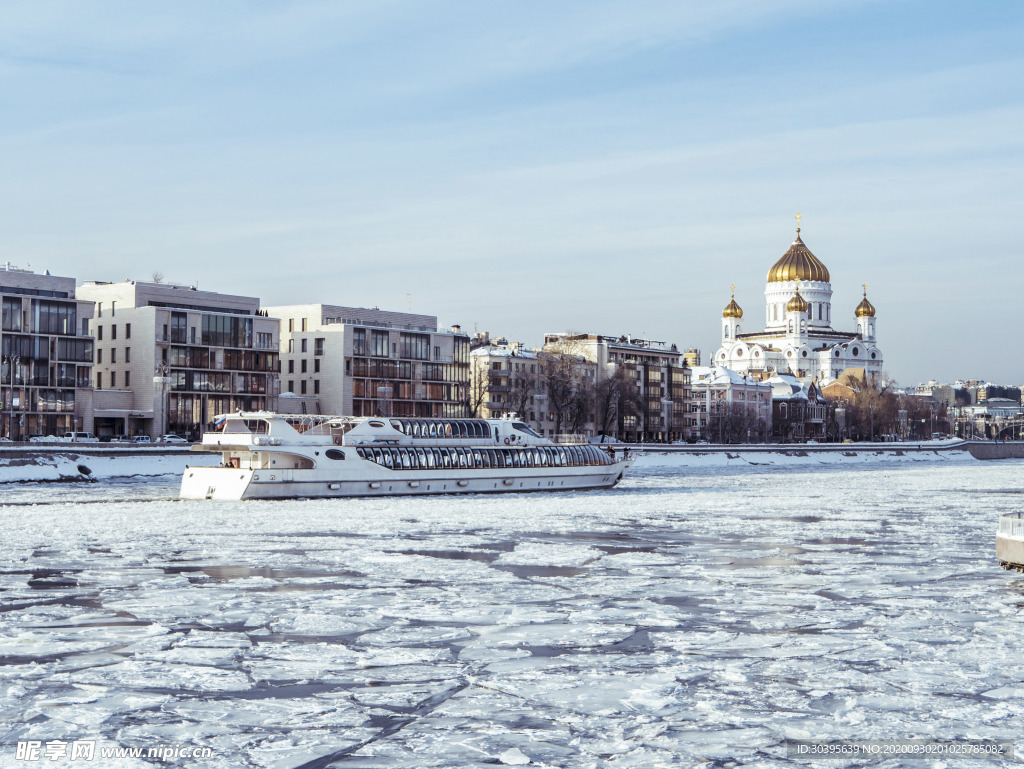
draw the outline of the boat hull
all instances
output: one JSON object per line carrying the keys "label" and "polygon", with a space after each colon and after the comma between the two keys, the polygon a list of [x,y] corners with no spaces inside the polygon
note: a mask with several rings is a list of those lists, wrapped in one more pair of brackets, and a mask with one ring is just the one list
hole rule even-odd
{"label": "boat hull", "polygon": [[398,496],[469,493],[493,493],[588,490],[614,487],[633,462],[625,460],[610,465],[568,468],[507,468],[499,472],[480,469],[442,476],[430,471],[418,470],[390,470],[360,461],[352,473],[312,469],[244,469],[225,467],[188,467],[184,473],[180,493],[181,499],[221,499],[225,500]]}

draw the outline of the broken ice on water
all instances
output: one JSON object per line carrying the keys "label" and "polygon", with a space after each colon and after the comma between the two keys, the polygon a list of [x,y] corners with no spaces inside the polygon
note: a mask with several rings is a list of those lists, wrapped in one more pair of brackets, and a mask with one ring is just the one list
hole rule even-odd
{"label": "broken ice on water", "polygon": [[0,765],[11,764],[18,741],[92,739],[129,748],[176,744],[209,747],[211,767],[464,767],[483,766],[646,767],[690,765],[787,765],[786,739],[1014,739],[1024,728],[1016,703],[1024,691],[1023,580],[994,564],[993,541],[998,514],[1018,509],[1021,461],[866,462],[846,465],[794,461],[768,468],[721,462],[704,467],[653,454],[615,490],[586,493],[228,503],[177,501],[175,477],[72,486],[22,485],[4,492],[0,546]]}

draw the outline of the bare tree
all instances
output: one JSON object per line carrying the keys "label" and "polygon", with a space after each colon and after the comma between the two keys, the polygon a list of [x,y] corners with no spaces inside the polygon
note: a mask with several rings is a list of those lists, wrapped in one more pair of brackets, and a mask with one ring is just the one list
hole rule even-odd
{"label": "bare tree", "polygon": [[565,426],[570,425],[578,432],[587,421],[590,411],[589,400],[593,393],[592,384],[586,382],[587,362],[582,354],[582,345],[577,337],[569,333],[557,343],[547,345],[539,355],[540,377],[549,400],[548,412],[554,417],[556,434],[561,434]]}
{"label": "bare tree", "polygon": [[162,284],[164,281],[164,274],[159,271],[154,271],[152,274],[152,281],[157,284]]}

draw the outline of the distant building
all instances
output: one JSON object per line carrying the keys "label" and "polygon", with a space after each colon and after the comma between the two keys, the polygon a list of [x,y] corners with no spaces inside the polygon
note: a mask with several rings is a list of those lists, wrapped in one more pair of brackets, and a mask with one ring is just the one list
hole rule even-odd
{"label": "distant building", "polygon": [[771,385],[772,411],[772,434],[777,440],[800,442],[825,439],[829,405],[813,382],[805,382],[792,375],[777,375],[768,379],[767,384]]}
{"label": "distant building", "polygon": [[76,297],[75,279],[48,275],[11,267],[9,263],[0,269],[0,302],[2,306],[2,323],[0,327],[0,436],[17,441],[36,435],[61,436],[74,430],[93,432],[93,396],[91,380],[95,345],[88,326],[93,312],[92,303]]}
{"label": "distant building", "polygon": [[484,333],[474,340],[474,348],[471,352],[470,402],[472,415],[482,418],[498,418],[505,414],[514,413],[539,432],[545,429],[544,424],[548,421],[544,402],[546,398],[541,381],[537,354],[502,338],[491,341]]}
{"label": "distant building", "polygon": [[803,244],[798,226],[796,239],[785,253],[769,270],[765,290],[765,327],[762,331],[744,332],[742,324],[744,314],[734,295],[722,313],[722,345],[713,355],[712,364],[725,366],[740,373],[762,378],[777,374],[792,374],[800,378],[822,382],[837,379],[844,370],[851,367],[864,368],[869,377],[880,376],[883,370],[882,354],[876,343],[876,310],[867,298],[865,284],[863,301],[854,309],[857,331],[836,331],[831,327],[832,290],[828,268]]}
{"label": "distant building", "polygon": [[[545,344],[540,354],[571,351],[596,364],[594,383],[595,397],[594,430],[626,441],[667,442],[694,437],[696,426],[689,411],[690,373],[676,345],[624,335],[552,333],[545,335]],[[601,405],[601,394],[615,384],[614,377],[620,377],[631,385],[620,392],[615,403]],[[549,407],[546,414],[550,423],[553,410]],[[549,424],[544,429],[553,430]]]}
{"label": "distant building", "polygon": [[313,398],[320,413],[361,416],[383,415],[435,418],[465,416],[468,406],[470,374],[470,338],[456,325],[449,331],[439,331],[436,316],[322,304],[267,307],[268,314],[280,318],[282,346],[281,360],[282,408],[310,408]]}
{"label": "distant building", "polygon": [[770,433],[772,425],[772,386],[766,382],[740,374],[723,366],[703,367],[692,368],[691,378],[690,415],[696,421],[694,437],[722,443],[764,442]]}
{"label": "distant building", "polygon": [[97,394],[96,431],[98,435],[147,434],[153,437],[168,433],[194,439],[215,428],[215,416],[222,413],[275,408],[278,365],[278,320],[261,315],[258,298],[199,291],[194,287],[130,281],[115,283],[87,282],[79,288],[79,296],[96,304],[92,327],[96,340],[95,390]]}

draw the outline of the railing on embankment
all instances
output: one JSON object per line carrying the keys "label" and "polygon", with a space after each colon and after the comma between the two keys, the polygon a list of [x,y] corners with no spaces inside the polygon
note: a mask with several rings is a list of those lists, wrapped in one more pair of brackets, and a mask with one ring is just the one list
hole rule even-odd
{"label": "railing on embankment", "polygon": [[767,453],[794,456],[841,453],[850,456],[858,454],[884,454],[896,456],[917,453],[955,453],[969,452],[974,458],[983,460],[1017,458],[1024,458],[1024,441],[1013,442],[946,440],[943,441],[834,443],[818,444],[795,443],[789,444],[650,444],[646,443],[626,444],[631,450],[654,452],[701,454],[724,453]]}

